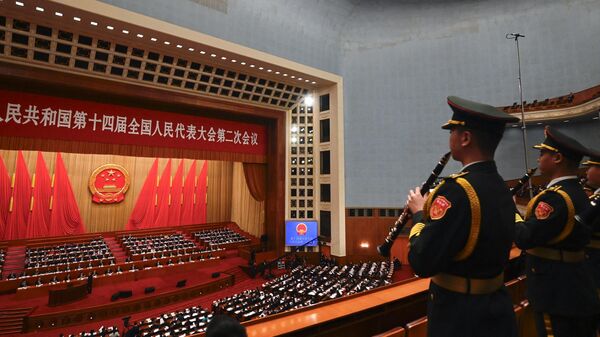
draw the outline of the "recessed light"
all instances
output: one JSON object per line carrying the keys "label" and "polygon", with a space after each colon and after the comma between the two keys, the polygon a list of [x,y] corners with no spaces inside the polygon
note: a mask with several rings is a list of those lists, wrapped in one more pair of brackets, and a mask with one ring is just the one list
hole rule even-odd
{"label": "recessed light", "polygon": [[122,33],[127,34],[129,34],[129,31],[127,30],[122,30]]}
{"label": "recessed light", "polygon": [[94,21],[91,21],[90,24],[94,26],[98,26],[98,23]]}
{"label": "recessed light", "polygon": [[176,45],[177,48],[182,48],[182,45],[178,45],[180,44]]}
{"label": "recessed light", "polygon": [[311,84],[316,84],[316,81],[312,81]]}
{"label": "recessed light", "polygon": [[305,82],[310,82],[310,80],[306,79]]}
{"label": "recessed light", "polygon": [[280,74],[280,72],[278,71],[276,71],[275,74]]}
{"label": "recessed light", "polygon": [[145,36],[142,34],[137,34],[136,36],[139,38],[143,38]]}
{"label": "recessed light", "polygon": [[273,71],[270,69],[268,69],[267,72],[269,72],[269,73]]}
{"label": "recessed light", "polygon": [[158,39],[153,37],[152,36],[151,41],[156,42],[157,40]]}
{"label": "recessed light", "polygon": [[238,61],[234,59],[231,60],[232,63],[236,63]]}
{"label": "recessed light", "polygon": [[44,8],[38,6],[37,8],[36,6],[36,10],[40,12],[44,12]]}
{"label": "recessed light", "polygon": [[303,78],[299,77],[298,76],[298,80],[303,80]]}
{"label": "recessed light", "polygon": [[191,47],[187,49],[191,52],[195,51],[194,50],[194,48],[191,48]]}
{"label": "recessed light", "polygon": [[109,25],[105,27],[110,30],[114,30],[114,27]]}
{"label": "recessed light", "polygon": [[166,45],[170,45],[170,42],[168,41],[164,41],[165,46]]}
{"label": "recessed light", "polygon": [[23,7],[24,5],[24,3],[20,1],[16,1],[15,3],[18,7],[19,6]]}
{"label": "recessed light", "polygon": [[261,70],[265,69],[262,67],[257,68],[260,70]]}
{"label": "recessed light", "polygon": [[217,55],[213,53],[214,54],[210,54],[210,56],[214,58],[214,57],[218,56]]}
{"label": "recessed light", "polygon": [[221,57],[222,60],[226,60],[227,58],[224,56]]}
{"label": "recessed light", "polygon": [[61,17],[63,17],[63,13],[59,12],[55,12],[55,15]]}
{"label": "recessed light", "polygon": [[200,54],[204,54],[203,55],[207,53],[204,51],[200,51]]}
{"label": "recessed light", "polygon": [[252,64],[248,67],[254,68],[256,66]]}
{"label": "recessed light", "polygon": [[289,75],[286,73],[284,73],[283,76],[286,77]]}
{"label": "recessed light", "polygon": [[296,77],[293,75],[290,77],[293,79]]}
{"label": "recessed light", "polygon": [[246,62],[242,62],[239,64],[243,65],[246,65]]}
{"label": "recessed light", "polygon": [[76,21],[80,22],[81,20],[81,18],[79,17],[74,17],[73,20]]}

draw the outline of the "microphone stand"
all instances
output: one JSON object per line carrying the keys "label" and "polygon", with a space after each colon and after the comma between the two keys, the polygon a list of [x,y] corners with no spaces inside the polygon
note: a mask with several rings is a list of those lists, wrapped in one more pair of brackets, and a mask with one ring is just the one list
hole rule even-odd
{"label": "microphone stand", "polygon": [[[526,127],[524,111],[522,84],[521,63],[520,59],[519,38],[521,37],[525,37],[524,35],[517,33],[510,33],[506,35],[506,39],[514,39],[516,43],[517,58],[518,64],[518,83],[520,99],[521,113],[521,125],[523,142],[524,154],[525,169],[526,173],[529,169],[529,166],[527,154],[527,144]],[[528,182],[530,200],[533,198],[532,182],[530,179]]]}

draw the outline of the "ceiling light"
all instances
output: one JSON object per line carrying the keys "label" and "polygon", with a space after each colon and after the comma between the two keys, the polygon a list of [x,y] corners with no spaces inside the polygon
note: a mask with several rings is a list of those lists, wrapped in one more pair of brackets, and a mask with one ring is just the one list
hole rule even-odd
{"label": "ceiling light", "polygon": [[262,67],[257,68],[260,70],[261,70],[265,69]]}
{"label": "ceiling light", "polygon": [[286,77],[289,75],[286,73],[284,73],[283,76]]}
{"label": "ceiling light", "polygon": [[316,81],[312,81],[311,84],[316,84]]}
{"label": "ceiling light", "polygon": [[152,36],[151,41],[156,42],[157,40],[157,39],[153,37]]}
{"label": "ceiling light", "polygon": [[562,122],[567,123],[571,120],[565,120]]}
{"label": "ceiling light", "polygon": [[144,35],[142,34],[137,34],[136,36],[139,38],[143,38]]}
{"label": "ceiling light", "polygon": [[165,46],[166,45],[170,45],[170,42],[168,41],[164,41]]}
{"label": "ceiling light", "polygon": [[194,48],[191,48],[191,47],[187,49],[191,52],[195,51],[194,50]]}
{"label": "ceiling light", "polygon": [[298,138],[296,136],[292,136],[290,139],[291,143],[295,144],[296,142],[297,144]]}
{"label": "ceiling light", "polygon": [[305,82],[310,82],[310,80],[306,79]]}
{"label": "ceiling light", "polygon": [[222,60],[226,60],[227,58],[223,56],[221,58]]}
{"label": "ceiling light", "polygon": [[81,18],[79,17],[75,17],[73,18],[75,22],[76,21],[80,22],[81,20]]}
{"label": "ceiling light", "polygon": [[367,242],[361,242],[360,245],[361,248],[369,248],[369,243]]}
{"label": "ceiling light", "polygon": [[269,73],[273,71],[270,69],[268,69],[267,72],[269,72]]}
{"label": "ceiling light", "polygon": [[276,71],[275,74],[280,74],[280,72],[278,71]]}
{"label": "ceiling light", "polygon": [[55,15],[61,17],[63,17],[63,13],[59,12],[55,12]]}
{"label": "ceiling light", "polygon": [[20,1],[16,1],[15,3],[18,7],[19,6],[23,7],[24,5],[24,3]]}
{"label": "ceiling light", "polygon": [[212,56],[213,58],[217,56],[216,54],[210,54],[211,58]]}
{"label": "ceiling light", "polygon": [[106,26],[106,28],[110,30],[114,30],[114,27],[109,25],[110,26]]}
{"label": "ceiling light", "polygon": [[304,78],[299,77],[298,80],[302,80]]}
{"label": "ceiling light", "polygon": [[313,96],[309,95],[308,95],[304,97],[304,104],[309,107],[313,106],[314,102],[314,100]]}
{"label": "ceiling light", "polygon": [[200,54],[204,54],[203,55],[207,53],[204,51],[200,51]]}
{"label": "ceiling light", "polygon": [[297,132],[298,130],[298,126],[294,124],[292,124],[290,131],[293,132]]}
{"label": "ceiling light", "polygon": [[293,79],[296,77],[293,75],[290,77]]}
{"label": "ceiling light", "polygon": [[253,68],[256,66],[252,64],[251,63],[250,67]]}
{"label": "ceiling light", "polygon": [[91,21],[90,24],[94,26],[98,26],[98,23],[94,21]]}
{"label": "ceiling light", "polygon": [[40,12],[44,12],[44,8],[40,7],[36,7],[36,10]]}
{"label": "ceiling light", "polygon": [[246,65],[246,62],[242,62],[239,64],[243,65]]}
{"label": "ceiling light", "polygon": [[176,45],[177,48],[182,48],[182,45],[178,45],[180,44]]}
{"label": "ceiling light", "polygon": [[236,63],[238,61],[234,59],[231,60],[232,63]]}
{"label": "ceiling light", "polygon": [[127,30],[122,30],[122,33],[127,34],[129,34],[129,31]]}

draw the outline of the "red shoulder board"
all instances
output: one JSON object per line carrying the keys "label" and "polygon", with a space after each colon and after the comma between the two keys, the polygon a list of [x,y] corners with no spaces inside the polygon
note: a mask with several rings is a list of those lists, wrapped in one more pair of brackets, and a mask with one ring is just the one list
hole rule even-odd
{"label": "red shoulder board", "polygon": [[450,201],[448,200],[443,196],[437,196],[431,205],[430,211],[429,214],[431,219],[433,220],[437,220],[442,218],[445,216],[446,212],[452,205]]}
{"label": "red shoulder board", "polygon": [[541,201],[540,201],[537,206],[535,210],[535,215],[536,219],[540,220],[544,220],[547,219],[554,210],[552,206],[545,202]]}

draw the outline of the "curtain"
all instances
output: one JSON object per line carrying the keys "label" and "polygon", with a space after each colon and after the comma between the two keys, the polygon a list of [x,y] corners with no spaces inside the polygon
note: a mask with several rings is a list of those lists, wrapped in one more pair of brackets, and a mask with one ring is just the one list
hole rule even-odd
{"label": "curtain", "polygon": [[164,169],[159,182],[157,190],[156,201],[155,216],[154,227],[160,227],[167,226],[168,222],[169,212],[169,196],[171,185],[171,159],[169,159]]}
{"label": "curtain", "polygon": [[48,229],[50,222],[50,200],[52,193],[50,176],[49,175],[46,164],[41,152],[38,151],[36,166],[36,170],[32,182],[32,189],[33,189],[30,208],[30,213],[27,225],[26,237],[28,238],[43,237],[48,235]]}
{"label": "curtain", "polygon": [[197,165],[196,160],[194,160],[187,174],[183,188],[183,199],[181,213],[180,221],[182,225],[193,224],[193,216],[195,196],[195,187],[196,169]]}
{"label": "curtain", "polygon": [[231,221],[236,222],[241,229],[257,237],[259,237],[265,233],[265,202],[258,202],[251,194],[245,180],[244,168],[242,163],[234,163],[233,172],[233,179],[231,209]]}
{"label": "curtain", "polygon": [[267,168],[265,164],[243,163],[244,174],[248,188],[253,198],[260,202],[266,200],[266,168]]}
{"label": "curtain", "polygon": [[52,207],[51,212],[51,218],[49,230],[49,235],[54,236],[61,236],[77,234],[81,234],[85,232],[85,228],[80,215],[79,210],[63,160],[60,152],[57,154],[55,168],[55,178],[53,186],[53,194],[51,203]]}
{"label": "curtain", "polygon": [[168,223],[169,226],[177,226],[181,225],[180,219],[181,213],[181,209],[183,181],[183,160],[180,160],[180,163],[175,174],[173,178],[172,185],[170,193],[169,210]]}
{"label": "curtain", "polygon": [[11,240],[24,238],[26,234],[26,226],[29,214],[29,206],[31,195],[31,183],[28,170],[21,150],[19,151],[17,157],[15,175],[14,173],[12,185],[13,187],[9,207],[9,213],[4,239]]}
{"label": "curtain", "polygon": [[153,163],[140,192],[137,200],[126,227],[127,230],[129,230],[152,227],[154,223],[155,200],[157,184],[156,183],[158,175],[158,159],[156,158]]}
{"label": "curtain", "polygon": [[196,197],[194,209],[194,214],[193,223],[196,224],[202,223],[206,223],[206,211],[207,203],[206,205],[207,195],[207,174],[208,170],[206,161],[204,161],[201,170],[200,174],[198,177],[196,191]]}
{"label": "curtain", "polygon": [[9,206],[11,194],[11,181],[8,172],[3,160],[0,156],[0,240],[4,238],[6,229],[9,212]]}

